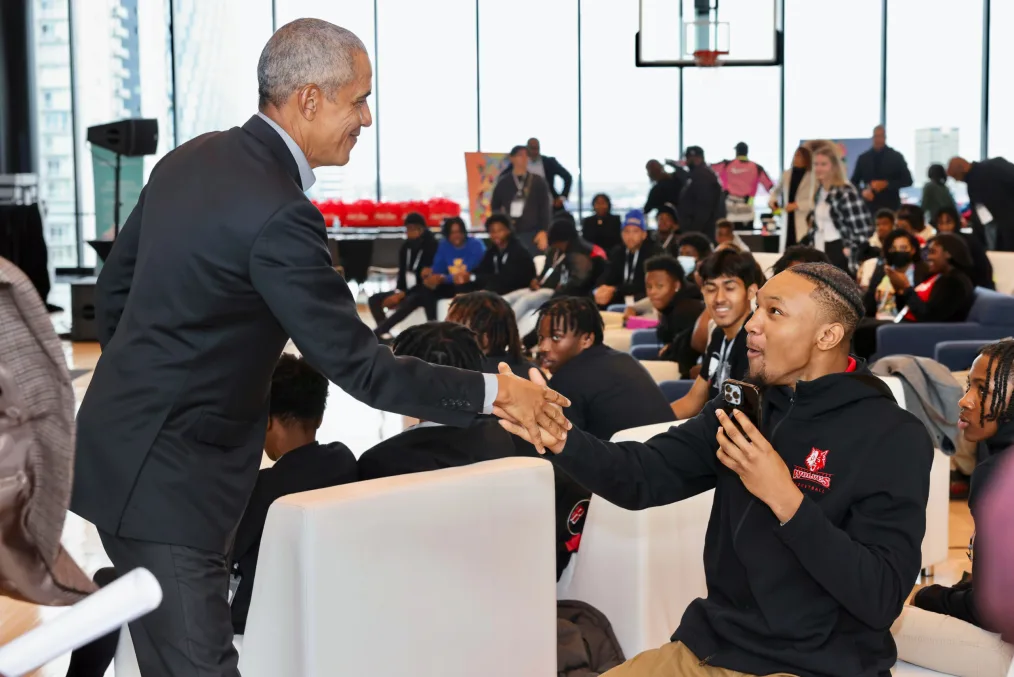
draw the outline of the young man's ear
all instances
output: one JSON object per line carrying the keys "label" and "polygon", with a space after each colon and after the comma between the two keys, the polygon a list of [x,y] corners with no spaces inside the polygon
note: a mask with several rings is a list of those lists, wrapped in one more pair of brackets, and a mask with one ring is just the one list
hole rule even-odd
{"label": "young man's ear", "polygon": [[816,339],[817,349],[824,351],[830,351],[838,348],[845,339],[845,332],[844,327],[839,323],[835,322],[822,325],[819,327]]}
{"label": "young man's ear", "polygon": [[756,300],[757,295],[759,288],[757,284],[751,284],[748,290],[748,297],[750,301]]}
{"label": "young man's ear", "polygon": [[591,347],[594,343],[594,334],[589,333],[582,335],[580,340],[581,346],[583,350]]}

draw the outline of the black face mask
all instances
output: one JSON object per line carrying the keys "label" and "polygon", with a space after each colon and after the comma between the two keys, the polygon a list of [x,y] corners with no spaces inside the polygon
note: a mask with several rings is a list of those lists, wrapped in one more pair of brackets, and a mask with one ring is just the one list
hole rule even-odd
{"label": "black face mask", "polygon": [[893,268],[902,268],[912,263],[913,259],[912,254],[908,252],[896,251],[892,252],[888,252],[885,259],[887,265]]}

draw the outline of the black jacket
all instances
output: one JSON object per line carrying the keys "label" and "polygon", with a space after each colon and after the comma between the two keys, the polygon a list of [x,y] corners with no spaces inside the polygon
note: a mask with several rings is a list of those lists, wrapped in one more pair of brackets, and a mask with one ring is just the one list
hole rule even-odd
{"label": "black jacket", "polygon": [[606,259],[594,254],[593,246],[581,237],[569,243],[567,252],[562,255],[554,251],[547,252],[547,263],[542,275],[541,282],[543,287],[555,289],[554,296],[589,296],[606,265]]}
{"label": "black jacket", "polygon": [[689,180],[689,173],[681,167],[675,167],[673,173],[668,173],[659,181],[652,185],[643,209],[645,215],[667,203],[679,209],[682,194]]}
{"label": "black jacket", "polygon": [[972,258],[973,269],[970,273],[972,282],[974,286],[995,290],[995,283],[993,277],[993,268],[985,247],[981,240],[973,233],[960,232],[961,237],[965,240]]}
{"label": "black jacket", "polygon": [[949,272],[941,275],[934,285],[927,301],[920,300],[913,287],[909,287],[903,292],[896,295],[896,306],[900,310],[907,306],[918,322],[964,322],[974,302],[974,288],[970,279],[964,272],[953,269]]}
{"label": "black jacket", "polygon": [[695,298],[685,289],[681,289],[668,307],[659,313],[659,323],[656,330],[659,343],[666,347],[659,358],[679,363],[681,374],[687,374],[701,355],[691,347],[692,334],[697,321],[706,308],[706,304],[702,300]]}
{"label": "black jacket", "polygon": [[345,280],[333,269],[322,215],[302,191],[297,162],[279,134],[256,115],[242,127],[201,135],[170,152],[159,162],[115,242],[96,284],[95,323],[103,351],[77,417],[77,441],[71,510],[106,532],[123,537],[226,553],[257,479],[267,422],[271,374],[290,337],[310,364],[355,398],[381,410],[457,425],[469,425],[483,408],[485,389],[482,375],[394,356],[361,320]]}
{"label": "black jacket", "polygon": [[489,374],[498,374],[498,365],[502,362],[507,363],[513,374],[525,379],[529,379],[529,370],[538,366],[523,358],[517,359],[505,353],[497,355],[488,355],[484,358],[482,372]]}
{"label": "black jacket", "polygon": [[706,164],[702,163],[693,168],[690,173],[690,181],[683,191],[679,205],[680,227],[682,233],[700,232],[713,241],[715,234],[715,224],[723,212],[722,188],[717,176]]}
{"label": "black jacket", "polygon": [[421,283],[421,271],[426,268],[432,267],[434,257],[439,243],[436,236],[427,228],[419,239],[411,240],[406,239],[399,251],[399,268],[397,280],[397,290],[408,291],[407,272],[413,272],[416,277],[416,285]]}
{"label": "black jacket", "polygon": [[621,233],[622,229],[620,216],[610,213],[602,217],[594,215],[582,219],[582,235],[585,240],[600,247],[607,252],[612,250],[616,246],[622,243]]}
{"label": "black jacket", "polygon": [[1014,251],[1014,164],[1002,157],[998,157],[972,163],[965,180],[972,209],[973,225],[982,228],[975,205],[985,206],[992,216],[997,228],[997,249],[1004,251]]}
{"label": "black jacket", "polygon": [[867,203],[873,215],[880,209],[896,210],[901,206],[900,189],[912,186],[913,180],[905,158],[893,148],[886,146],[880,151],[871,148],[858,157],[850,182],[861,190],[867,188],[873,180],[887,180],[888,186],[883,192],[875,193],[873,201]]}
{"label": "black jacket", "polygon": [[[548,230],[552,217],[552,201],[549,187],[545,179],[538,175],[529,173],[525,179],[523,191],[525,202],[521,216],[513,219],[513,226],[516,232],[533,234],[539,231]],[[491,211],[510,215],[511,204],[518,194],[517,185],[511,173],[501,176],[493,190],[491,200]]]}
{"label": "black jacket", "polygon": [[[572,176],[559,162],[555,157],[547,156],[541,156],[545,173],[545,179],[551,193],[554,198],[562,196],[566,198],[569,196],[572,185]],[[498,180],[509,175],[513,170],[513,164],[509,161],[505,168],[501,173]],[[563,182],[563,189],[557,192],[555,180],[559,176]]]}
{"label": "black jacket", "polygon": [[691,603],[673,637],[710,665],[755,675],[784,672],[805,677],[888,676],[898,656],[890,631],[920,570],[933,444],[921,421],[895,405],[888,388],[861,365],[855,373],[840,373],[797,384],[796,389],[770,388],[764,400],[763,432],[793,474],[805,498],[794,516],[782,527],[770,509],[748,492],[739,477],[717,460],[717,400],[710,402],[698,416],[644,443],[609,444],[579,430],[571,430],[563,453],[547,456],[588,489],[620,507],[637,510],[682,500],[715,488],[714,504],[706,535],[704,558],[708,597]]}
{"label": "black jacket", "polygon": [[260,544],[269,508],[274,501],[284,496],[354,482],[358,479],[356,460],[352,452],[340,442],[323,445],[316,443],[295,449],[281,457],[273,466],[259,471],[252,495],[237,531],[232,559],[234,571],[242,578],[231,604],[232,620],[235,634],[243,634],[252,593]]}
{"label": "black jacket", "polygon": [[669,404],[659,387],[641,364],[629,354],[616,351],[602,343],[587,349],[560,367],[552,377],[552,388],[572,401],[572,406],[566,410],[567,417],[575,426],[599,438],[608,440],[619,431],[645,425],[673,421],[675,417]]}
{"label": "black jacket", "polygon": [[[884,264],[882,261],[877,264],[871,277],[869,286],[864,296],[864,301],[866,317],[871,318],[875,318],[877,311],[876,290],[879,285],[885,276]],[[928,265],[920,259],[914,264],[915,268],[913,277],[915,285],[919,285],[930,276]],[[903,306],[898,306],[899,311]]]}
{"label": "black jacket", "polygon": [[483,258],[474,271],[478,288],[502,295],[521,288],[527,288],[536,275],[535,267],[532,256],[516,237],[511,236],[508,241],[506,249],[502,251],[490,242]]}
{"label": "black jacket", "polygon": [[674,258],[678,258],[680,245],[679,241],[682,233],[678,231],[671,233],[670,236],[662,236],[657,230],[649,233],[649,238],[655,243],[658,248],[660,253],[668,254]]}
{"label": "black jacket", "polygon": [[[613,286],[617,289],[613,302],[622,303],[625,296],[632,295],[637,300],[643,299],[646,295],[645,288],[645,273],[644,264],[650,258],[663,252],[660,247],[650,238],[646,238],[636,254],[636,260],[632,270],[628,271],[629,253],[625,245],[621,244],[616,246],[609,254],[604,273],[598,284]],[[625,278],[625,274],[631,277]]]}

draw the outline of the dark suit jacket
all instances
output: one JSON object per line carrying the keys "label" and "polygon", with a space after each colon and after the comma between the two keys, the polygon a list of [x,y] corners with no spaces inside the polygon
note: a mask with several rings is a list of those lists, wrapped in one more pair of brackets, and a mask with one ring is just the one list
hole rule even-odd
{"label": "dark suit jacket", "polygon": [[851,181],[860,190],[865,189],[873,180],[887,180],[888,186],[885,190],[874,195],[874,200],[868,203],[871,212],[875,214],[880,209],[896,210],[901,206],[900,189],[912,186],[913,180],[905,158],[897,151],[890,147],[885,147],[879,152],[871,148],[857,158]]}
{"label": "dark suit jacket", "polygon": [[[689,173],[681,167],[674,167],[673,173],[668,173],[659,181],[653,184],[650,190],[643,210],[646,215],[667,203],[671,204],[678,209],[680,205],[681,196],[690,179]],[[682,218],[682,210],[679,210],[680,218]]]}
{"label": "dark suit jacket", "polygon": [[[568,198],[572,185],[572,176],[559,162],[555,157],[547,156],[542,156],[545,178],[553,198],[561,196]],[[513,164],[509,161],[505,168],[501,173],[499,178],[507,177],[513,170]],[[560,177],[563,181],[563,187],[561,191],[557,191],[555,181],[556,177]]]}
{"label": "dark suit jacket", "polygon": [[421,271],[426,268],[431,267],[439,244],[432,232],[427,229],[421,237],[415,240],[406,239],[399,251],[399,269],[397,281],[397,290],[408,291],[407,280],[407,273],[412,271],[416,276],[416,284],[421,284]]}
{"label": "dark suit jacket", "polygon": [[722,188],[715,173],[704,163],[693,168],[690,173],[690,181],[681,194],[679,210],[681,233],[699,232],[714,241],[716,220],[721,216],[722,202]]}
{"label": "dark suit jacket", "polygon": [[79,411],[75,475],[71,509],[106,532],[124,537],[226,553],[255,483],[265,435],[271,374],[289,337],[311,364],[352,396],[378,409],[456,425],[469,425],[482,408],[485,392],[481,375],[394,356],[361,321],[346,283],[333,269],[322,216],[302,192],[297,163],[280,136],[256,115],[241,128],[199,136],[174,150],[159,163],[126,222],[99,277],[96,292],[96,325],[103,351]]}
{"label": "dark suit jacket", "polygon": [[997,249],[1004,251],[1014,251],[1014,164],[1001,157],[973,163],[966,177],[969,199],[972,206],[973,227],[983,228],[974,205],[981,204],[987,208],[997,226]]}
{"label": "dark suit jacket", "polygon": [[621,244],[616,246],[609,254],[609,258],[603,275],[599,283],[616,287],[617,291],[613,299],[613,303],[623,303],[626,295],[633,295],[637,301],[646,296],[644,264],[647,260],[658,254],[662,253],[662,249],[654,240],[649,237],[643,243],[637,254],[637,258],[631,283],[627,284],[624,278],[628,261],[628,251],[625,245]]}
{"label": "dark suit jacket", "polygon": [[259,471],[251,498],[238,528],[232,558],[236,572],[242,578],[231,605],[233,627],[236,634],[243,634],[252,593],[260,544],[269,508],[277,499],[292,494],[335,486],[356,481],[358,477],[356,460],[352,452],[342,443],[323,445],[316,443],[295,449],[283,456],[271,467]]}
{"label": "dark suit jacket", "polygon": [[533,257],[515,236],[509,239],[506,249],[501,252],[491,241],[480,264],[474,270],[478,288],[502,295],[521,288],[527,288],[536,275]]}
{"label": "dark suit jacket", "polygon": [[582,237],[589,242],[597,245],[607,252],[612,250],[616,246],[622,243],[621,233],[622,229],[621,219],[618,215],[610,213],[601,218],[594,214],[582,220]]}

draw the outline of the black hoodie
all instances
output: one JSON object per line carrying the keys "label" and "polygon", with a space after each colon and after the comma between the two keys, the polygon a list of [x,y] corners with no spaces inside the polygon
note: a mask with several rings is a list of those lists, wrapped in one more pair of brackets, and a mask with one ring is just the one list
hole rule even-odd
{"label": "black hoodie", "polygon": [[536,275],[533,257],[515,236],[510,236],[505,249],[501,251],[495,244],[490,243],[482,260],[474,272],[478,288],[503,295],[518,289],[527,288]]}
{"label": "black hoodie", "polygon": [[833,374],[789,388],[775,387],[765,392],[763,432],[784,460],[805,497],[795,515],[782,526],[769,508],[748,492],[738,477],[717,460],[717,399],[708,403],[699,415],[645,443],[606,443],[573,428],[563,452],[551,459],[589,490],[626,509],[640,509],[667,504],[716,489],[703,555],[709,597],[691,602],[674,636],[707,664],[755,675],[783,672],[806,677],[888,675],[898,656],[890,630],[912,588],[920,568],[933,445],[922,423],[895,404],[889,390],[860,363],[854,372]]}

